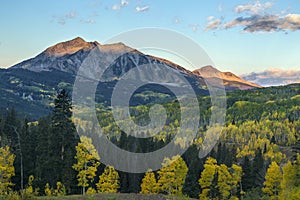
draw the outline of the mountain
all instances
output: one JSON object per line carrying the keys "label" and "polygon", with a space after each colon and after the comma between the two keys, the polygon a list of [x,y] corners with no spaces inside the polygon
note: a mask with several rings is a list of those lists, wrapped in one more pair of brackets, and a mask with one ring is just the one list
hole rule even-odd
{"label": "mountain", "polygon": [[[96,52],[97,60],[97,68],[86,72],[93,75],[102,70],[104,79],[98,85],[96,92],[96,100],[99,106],[109,106],[113,89],[120,77],[130,70],[142,65],[150,65],[152,71],[159,71],[157,65],[160,64],[173,71],[182,75],[189,83],[197,95],[208,95],[204,78],[200,75],[206,76],[215,70],[215,74],[219,71],[211,67],[206,67],[196,71],[192,72],[170,61],[160,58],[145,54],[122,43],[108,44],[102,45],[97,42],[87,42],[83,39],[78,37],[69,41],[59,43],[48,48],[33,58],[26,60],[7,69],[0,69],[0,90],[1,104],[2,108],[13,106],[19,111],[26,114],[30,118],[37,118],[46,114],[51,110],[53,99],[59,89],[64,88],[71,92],[79,68],[90,55]],[[156,84],[149,84],[138,89],[131,99],[131,105],[144,104],[152,102],[164,102],[169,101],[175,98],[174,94],[169,90]],[[232,74],[228,73],[221,73],[227,90],[234,90],[258,88],[260,86],[247,82]],[[185,87],[180,79],[173,79],[171,83],[165,82],[164,84],[171,88]],[[168,77],[167,73],[157,73],[151,77],[155,79],[162,77]],[[138,74],[149,78],[149,74]]]}
{"label": "mountain", "polygon": [[227,90],[232,90],[237,89],[244,90],[257,88],[261,88],[261,86],[257,84],[247,81],[234,74],[230,72],[222,72],[215,68],[211,66],[206,66],[199,69],[193,71],[193,73],[201,77],[207,78],[208,79],[215,78],[219,79],[223,79],[224,85]]}
{"label": "mountain", "polygon": [[300,83],[300,70],[285,70],[279,69],[271,68],[261,72],[251,72],[253,73],[241,75],[243,79],[259,84],[266,87],[273,86],[287,85],[289,84],[296,83]]}

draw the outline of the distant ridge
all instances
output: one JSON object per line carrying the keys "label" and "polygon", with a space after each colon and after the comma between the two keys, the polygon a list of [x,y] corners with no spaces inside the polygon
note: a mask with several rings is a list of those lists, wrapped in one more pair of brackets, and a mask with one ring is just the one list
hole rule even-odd
{"label": "distant ridge", "polygon": [[236,87],[240,89],[240,90],[244,90],[256,88],[261,88],[263,87],[259,85],[245,80],[234,74],[230,72],[222,72],[215,68],[211,66],[206,66],[199,69],[194,70],[193,73],[199,76],[201,76],[205,78],[218,78],[223,79],[223,80],[225,87]]}

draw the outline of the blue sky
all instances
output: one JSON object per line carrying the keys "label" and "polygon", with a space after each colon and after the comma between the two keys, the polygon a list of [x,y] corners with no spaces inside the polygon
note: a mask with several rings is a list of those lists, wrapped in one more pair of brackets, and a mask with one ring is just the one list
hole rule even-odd
{"label": "blue sky", "polygon": [[21,61],[35,56],[47,47],[59,42],[68,40],[78,36],[82,37],[88,41],[99,41],[100,43],[121,32],[144,27],[160,27],[177,31],[193,39],[205,50],[215,63],[217,68],[223,71],[231,71],[238,74],[249,73],[253,71],[261,71],[269,68],[300,69],[300,0],[277,0],[263,1],[239,0],[235,1],[215,0],[208,1],[194,0],[185,1],[181,0],[86,0],[31,0],[23,1],[11,0],[1,2],[0,13],[0,24],[1,28],[0,35],[0,67],[8,67]]}

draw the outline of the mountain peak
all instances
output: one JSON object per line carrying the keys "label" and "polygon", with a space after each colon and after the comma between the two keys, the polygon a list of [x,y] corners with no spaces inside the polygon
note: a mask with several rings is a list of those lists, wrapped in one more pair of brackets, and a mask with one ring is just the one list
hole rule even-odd
{"label": "mountain peak", "polygon": [[80,50],[85,49],[91,49],[95,47],[95,46],[99,44],[96,42],[87,42],[83,39],[81,37],[77,37],[71,40],[59,43],[50,47],[45,50],[45,54],[49,56],[60,56],[68,54],[72,54]]}
{"label": "mountain peak", "polygon": [[219,78],[223,79],[224,83],[225,86],[230,85],[234,85],[240,89],[246,89],[257,88],[261,88],[261,86],[251,82],[246,81],[238,76],[230,72],[222,72],[215,68],[209,65],[210,66],[206,66],[199,69],[194,70],[193,73],[199,76],[201,76],[205,78]]}
{"label": "mountain peak", "polygon": [[221,73],[219,70],[209,65],[207,66],[205,66],[199,69],[194,70],[193,73],[204,77],[206,78],[213,77],[219,77],[221,76],[220,72]]}

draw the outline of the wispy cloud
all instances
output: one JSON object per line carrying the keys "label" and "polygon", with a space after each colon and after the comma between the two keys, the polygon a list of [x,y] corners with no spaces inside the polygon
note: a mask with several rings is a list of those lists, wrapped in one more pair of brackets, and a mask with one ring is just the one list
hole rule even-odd
{"label": "wispy cloud", "polygon": [[273,3],[271,2],[262,3],[259,1],[255,1],[257,2],[245,4],[243,5],[239,5],[235,7],[235,12],[240,13],[244,12],[248,12],[252,14],[258,14],[272,7],[273,5]]}
{"label": "wispy cloud", "polygon": [[221,2],[218,6],[218,11],[221,12],[223,11],[223,4]]}
{"label": "wispy cloud", "polygon": [[76,18],[78,14],[77,13],[76,11],[71,11],[71,12],[64,14],[66,15],[60,16],[52,16],[52,18],[51,22],[55,21],[60,24],[63,25],[65,25],[66,24],[68,20]]}
{"label": "wispy cloud", "polygon": [[143,7],[138,6],[134,9],[138,12],[144,12],[149,10],[150,8],[150,6],[141,6]]}
{"label": "wispy cloud", "polygon": [[200,24],[196,23],[196,24],[191,25],[193,32],[197,32],[199,28]]}
{"label": "wispy cloud", "polygon": [[96,23],[96,20],[92,19],[89,19],[85,20],[81,20],[81,23],[89,24],[93,24]]}
{"label": "wispy cloud", "polygon": [[124,7],[128,5],[129,3],[129,2],[125,0],[121,0],[119,4],[115,4],[112,6],[112,10],[119,10]]}
{"label": "wispy cloud", "polygon": [[94,2],[90,2],[89,5],[91,7],[96,8],[101,6],[101,2],[97,1],[92,1]]}
{"label": "wispy cloud", "polygon": [[65,15],[66,20],[67,19],[72,19],[76,17],[77,16],[77,12],[75,11],[73,11],[68,13]]}
{"label": "wispy cloud", "polygon": [[217,19],[213,16],[209,16],[207,19],[208,23],[204,28],[204,30],[211,30],[219,28],[222,23],[222,18],[218,19]]}

